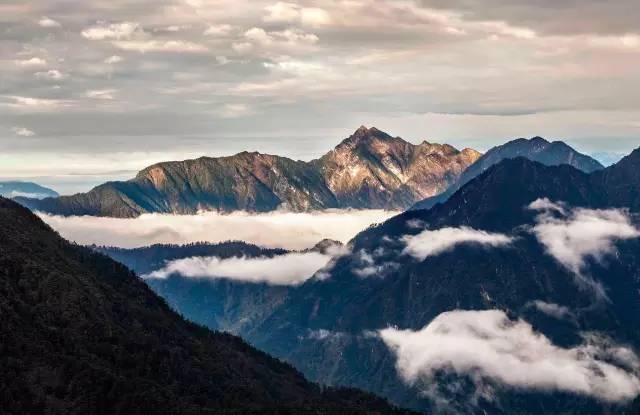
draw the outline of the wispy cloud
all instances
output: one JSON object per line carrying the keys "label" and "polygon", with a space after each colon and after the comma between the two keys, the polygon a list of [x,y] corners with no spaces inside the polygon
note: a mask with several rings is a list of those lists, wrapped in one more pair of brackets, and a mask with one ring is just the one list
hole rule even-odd
{"label": "wispy cloud", "polygon": [[176,243],[180,244],[199,241],[218,242],[229,240],[240,240],[264,246],[285,248],[298,250],[312,247],[321,240],[325,238],[346,242],[371,224],[380,222],[397,213],[379,210],[329,210],[320,212],[304,213],[276,212],[261,214],[252,214],[241,212],[230,214],[219,214],[212,211],[195,215],[172,215],[146,214],[134,219],[123,219],[85,216],[65,217],[40,214],[43,219],[66,238],[79,243],[132,247],[144,246],[155,243]]}
{"label": "wispy cloud", "polygon": [[[597,282],[585,275],[588,257],[601,262],[606,256],[615,252],[615,241],[640,237],[640,232],[632,223],[627,213],[621,209],[597,210],[577,208],[567,212],[563,204],[550,202],[549,200],[538,200],[529,205],[530,209],[543,211],[537,218],[537,223],[532,230],[549,255],[553,256],[558,262],[574,274],[579,282],[593,287],[603,295],[602,289]],[[552,215],[553,211],[560,215]]]}
{"label": "wispy cloud", "polygon": [[169,262],[166,266],[143,277],[164,279],[174,274],[178,274],[184,277],[216,279],[222,278],[253,283],[266,283],[272,285],[297,285],[307,280],[316,272],[328,264],[332,257],[318,252],[307,252],[303,253],[290,253],[273,257],[261,257],[255,258],[239,257],[224,259],[216,257],[196,257],[181,259]]}
{"label": "wispy cloud", "polygon": [[588,339],[583,344],[570,348],[563,348],[555,345],[544,335],[534,331],[531,325],[522,320],[511,321],[504,312],[497,310],[473,311],[456,311],[442,313],[421,330],[417,331],[388,328],[379,332],[382,339],[397,357],[397,369],[403,380],[410,384],[414,384],[421,379],[431,380],[441,370],[472,377],[478,383],[493,382],[519,389],[546,391],[560,391],[589,396],[608,402],[626,401],[635,398],[640,392],[640,380],[638,376],[637,356],[627,348]]}
{"label": "wispy cloud", "polygon": [[39,98],[19,96],[9,96],[5,97],[10,101],[5,103],[7,107],[18,110],[32,111],[36,112],[41,111],[51,111],[62,108],[69,107],[72,105],[72,101],[67,100],[44,98]]}
{"label": "wispy cloud", "polygon": [[13,131],[15,135],[23,137],[30,137],[35,136],[35,132],[27,128],[23,127],[13,127],[12,130]]}
{"label": "wispy cloud", "polygon": [[472,244],[489,247],[500,247],[509,245],[512,241],[512,238],[506,235],[497,233],[491,233],[466,227],[458,228],[444,228],[436,230],[426,230],[414,236],[405,236],[401,239],[406,243],[405,253],[410,255],[421,261],[430,256],[438,255],[444,252],[454,249],[457,245],[464,244]]}
{"label": "wispy cloud", "polygon": [[532,307],[545,314],[554,318],[562,320],[566,319],[569,320],[575,320],[575,315],[568,307],[553,303],[550,303],[539,300],[535,300],[527,304],[527,306]]}

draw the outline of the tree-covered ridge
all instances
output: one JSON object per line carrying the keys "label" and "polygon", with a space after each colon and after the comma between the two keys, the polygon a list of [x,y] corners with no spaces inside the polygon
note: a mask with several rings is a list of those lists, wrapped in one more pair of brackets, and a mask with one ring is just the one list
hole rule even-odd
{"label": "tree-covered ridge", "polygon": [[378,398],[353,390],[324,390],[308,382],[293,368],[253,348],[237,337],[214,332],[186,321],[174,312],[126,267],[95,251],[68,243],[26,209],[0,197],[0,338],[0,364],[3,374],[0,378],[0,398],[3,414],[105,414],[178,413],[182,414],[261,413],[394,413],[393,409]]}

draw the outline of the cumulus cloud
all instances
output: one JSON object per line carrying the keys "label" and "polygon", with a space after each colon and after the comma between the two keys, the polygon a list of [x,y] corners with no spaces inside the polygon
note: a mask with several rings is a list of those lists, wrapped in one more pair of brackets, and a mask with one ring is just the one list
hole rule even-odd
{"label": "cumulus cloud", "polygon": [[313,247],[321,239],[332,239],[345,243],[358,233],[373,223],[378,223],[398,213],[390,211],[376,210],[326,210],[311,213],[273,212],[261,214],[251,214],[243,212],[224,214],[209,212],[192,215],[174,215],[146,214],[136,218],[126,219],[82,216],[68,217],[55,216],[40,213],[41,217],[64,237],[78,243],[118,246],[127,248],[143,246],[158,243],[172,243],[181,244],[200,241],[213,242],[222,242],[228,240],[240,240],[265,246],[299,250]]}
{"label": "cumulus cloud", "polygon": [[175,273],[185,277],[218,279],[222,278],[255,283],[267,283],[273,285],[298,285],[310,278],[317,271],[324,267],[331,260],[331,256],[312,251],[301,253],[290,253],[273,257],[262,257],[254,258],[238,257],[223,259],[216,257],[194,257],[170,261],[166,266],[143,277],[164,279]]}
{"label": "cumulus cloud", "polygon": [[20,60],[15,60],[15,64],[23,68],[29,69],[36,68],[41,68],[46,66],[48,62],[44,59],[37,57],[32,57],[32,58]]}
{"label": "cumulus cloud", "polygon": [[[615,241],[640,237],[640,231],[632,224],[628,215],[625,211],[617,209],[601,210],[596,210],[580,208],[574,209],[567,213],[561,205],[543,200],[537,200],[528,207],[539,210],[542,206],[547,209],[537,217],[537,223],[532,230],[549,255],[553,256],[558,262],[578,277],[578,281],[594,287],[600,291],[599,285],[585,275],[586,262],[588,258],[601,262],[606,256],[615,252]],[[550,214],[550,210],[560,213],[562,217],[557,217]]]}
{"label": "cumulus cloud", "polygon": [[82,36],[91,40],[120,40],[129,38],[137,32],[142,31],[140,24],[135,22],[126,22],[114,23],[98,22],[97,24],[85,29],[81,32]]}
{"label": "cumulus cloud", "polygon": [[421,330],[417,331],[388,328],[379,332],[383,341],[397,355],[396,367],[402,379],[411,385],[422,379],[431,380],[438,371],[446,371],[469,376],[478,384],[493,382],[519,389],[546,391],[559,391],[589,396],[608,402],[626,401],[635,398],[640,392],[640,382],[637,369],[632,367],[637,358],[633,351],[627,348],[587,339],[583,344],[570,348],[563,348],[555,345],[545,336],[534,331],[531,325],[522,320],[511,321],[504,312],[498,310],[470,311],[457,310],[441,314]]}
{"label": "cumulus cloud", "polygon": [[54,28],[61,27],[61,24],[57,21],[45,16],[43,16],[38,22],[38,24],[42,27],[50,28]]}
{"label": "cumulus cloud", "polygon": [[490,247],[500,247],[508,245],[512,242],[512,238],[506,235],[497,233],[491,233],[466,227],[458,228],[444,228],[436,230],[426,230],[414,236],[405,236],[401,239],[407,244],[403,252],[412,256],[422,261],[430,256],[438,255],[444,252],[452,250],[456,246],[460,244],[473,244]]}
{"label": "cumulus cloud", "polygon": [[[549,136],[569,136],[586,151],[629,152],[637,143],[638,107],[635,86],[640,46],[634,0],[618,0],[615,7],[601,1],[573,2],[560,10],[538,2],[519,2],[517,7],[506,7],[499,1],[472,1],[434,2],[383,0],[336,1],[238,0],[229,8],[214,0],[159,1],[142,3],[126,1],[97,2],[32,0],[28,6],[11,6],[3,15],[11,32],[0,41],[7,65],[3,68],[3,94],[72,100],[86,91],[105,88],[104,80],[109,79],[109,87],[128,92],[119,97],[118,114],[110,105],[85,105],[81,111],[54,111],[28,120],[33,129],[47,133],[48,139],[27,145],[5,136],[1,144],[29,175],[42,175],[43,166],[55,166],[61,156],[89,161],[98,151],[113,159],[121,152],[147,151],[148,142],[140,137],[153,137],[153,148],[180,159],[207,154],[227,153],[218,146],[222,140],[236,151],[274,148],[292,158],[315,159],[351,131],[353,121],[370,123],[415,142],[423,139],[425,125],[429,125],[429,134],[458,146],[486,149],[526,130]],[[211,115],[236,92],[252,96],[251,123],[231,117],[211,121]],[[34,72],[52,68],[73,75],[73,81],[56,90],[33,77]],[[103,60],[113,54],[120,54],[128,61],[115,72]],[[254,27],[264,30],[266,43],[247,39],[244,33]],[[25,123],[18,110],[4,115],[8,126]],[[211,65],[216,57],[231,56],[240,54],[229,66]],[[69,30],[42,29],[56,20]],[[104,171],[104,164],[91,164],[93,175]],[[47,62],[18,65],[36,56]],[[189,74],[191,82],[176,78],[177,73]],[[264,63],[276,63],[272,70],[264,71]],[[248,144],[246,140],[261,139],[263,144]],[[429,82],[425,82],[424,70],[430,68]],[[544,91],[558,91],[551,100]],[[180,60],[165,55],[181,53]]]}

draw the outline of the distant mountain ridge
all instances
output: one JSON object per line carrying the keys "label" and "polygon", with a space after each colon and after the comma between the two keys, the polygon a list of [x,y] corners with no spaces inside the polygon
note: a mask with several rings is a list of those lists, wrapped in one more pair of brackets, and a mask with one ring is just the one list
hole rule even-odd
{"label": "distant mountain ridge", "polygon": [[38,199],[50,197],[59,197],[58,193],[51,189],[32,182],[20,181],[0,181],[0,196],[8,198],[25,197]]}
{"label": "distant mountain ridge", "polygon": [[254,152],[244,152],[228,157],[211,158],[207,157],[191,160],[158,163],[141,170],[134,179],[123,182],[107,182],[86,193],[42,200],[16,199],[29,208],[55,214],[131,217],[150,212],[190,214],[203,210],[215,210],[225,212],[240,210],[263,212],[283,208],[294,211],[305,211],[329,208],[368,208],[405,209],[417,201],[442,192],[452,184],[466,168],[480,157],[480,153],[470,149],[458,150],[449,145],[424,142],[415,145],[376,129],[363,126],[320,159],[308,162],[292,160],[288,158]]}
{"label": "distant mountain ridge", "polygon": [[520,138],[492,148],[483,155],[464,172],[460,176],[445,192],[430,197],[415,204],[411,209],[427,209],[446,200],[465,184],[481,174],[492,166],[505,159],[521,157],[549,166],[557,166],[565,164],[587,173],[591,173],[604,168],[602,164],[590,157],[580,153],[561,141],[550,142],[541,137],[534,137],[530,139]]}
{"label": "distant mountain ridge", "polygon": [[[614,166],[588,174],[569,165],[549,166],[521,157],[504,159],[466,184],[445,202],[427,210],[408,211],[360,233],[349,244],[351,253],[338,258],[332,269],[323,271],[323,278],[311,278],[301,285],[278,291],[276,287],[257,287],[265,297],[248,295],[250,306],[240,315],[233,306],[222,312],[218,311],[219,304],[243,304],[241,297],[251,291],[229,281],[197,282],[176,275],[154,286],[155,290],[196,321],[216,328],[222,323],[257,346],[291,363],[312,379],[326,384],[355,386],[385,396],[394,402],[431,413],[546,415],[577,415],[626,414],[627,402],[608,404],[592,397],[560,391],[544,391],[494,386],[492,399],[467,402],[475,389],[462,374],[438,377],[433,385],[407,384],[399,378],[394,355],[375,333],[386,326],[418,331],[442,313],[457,310],[501,310],[514,319],[521,318],[559,347],[573,347],[582,343],[582,333],[597,333],[640,351],[640,238],[616,242],[616,255],[604,260],[589,261],[589,275],[604,286],[610,301],[594,302],[593,293],[576,286],[573,274],[551,257],[530,231],[540,213],[526,208],[531,202],[543,198],[566,203],[566,207],[597,209],[623,208],[637,221],[640,210],[640,152],[639,148]],[[405,253],[405,237],[414,236],[425,230],[463,227],[513,236],[511,244],[503,249],[486,249],[471,243],[457,245],[452,249],[419,261]],[[447,396],[450,412],[444,411],[421,388],[436,388],[454,384]],[[533,306],[537,300],[567,311],[573,319],[554,318]],[[234,318],[250,316],[249,322],[238,325]],[[370,275],[360,272],[365,265],[373,270]],[[226,318],[211,319],[213,313]]]}

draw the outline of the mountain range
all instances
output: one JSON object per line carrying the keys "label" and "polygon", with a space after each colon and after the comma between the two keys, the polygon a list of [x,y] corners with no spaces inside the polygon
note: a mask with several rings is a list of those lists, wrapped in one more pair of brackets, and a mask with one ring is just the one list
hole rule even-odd
{"label": "mountain range", "polygon": [[28,210],[9,200],[0,197],[0,311],[2,318],[0,325],[0,360],[2,367],[0,382],[2,414],[43,414],[242,414],[256,413],[291,414],[296,413],[379,414],[406,413],[391,407],[383,400],[353,389],[321,388],[307,381],[293,368],[251,347],[237,337],[212,331],[186,321],[172,310],[127,268],[103,255],[65,241]]}
{"label": "mountain range", "polygon": [[466,168],[478,159],[480,153],[470,149],[459,151],[449,145],[424,142],[414,145],[398,137],[393,137],[375,128],[367,128],[363,126],[321,158],[307,162],[254,152],[243,152],[233,156],[216,158],[204,157],[193,160],[159,163],[141,170],[134,179],[124,182],[111,182],[101,185],[86,193],[41,200],[18,198],[19,202],[33,209],[56,214],[131,217],[152,212],[190,214],[203,210],[210,210],[226,212],[240,210],[263,212],[282,208],[294,211],[304,211],[331,208],[369,208],[404,209],[418,201],[441,192],[450,186]]}
{"label": "mountain range", "polygon": [[586,155],[579,153],[562,141],[550,142],[541,137],[535,137],[528,140],[523,138],[517,139],[491,149],[479,158],[475,163],[462,173],[459,177],[446,191],[430,197],[415,204],[411,209],[427,209],[437,204],[445,201],[465,184],[481,174],[489,168],[503,160],[519,157],[523,157],[550,166],[555,166],[567,164],[587,173],[591,173],[604,168],[598,161]]}
{"label": "mountain range", "polygon": [[8,198],[20,197],[36,199],[41,199],[49,197],[54,199],[60,195],[53,190],[32,182],[16,181],[0,181],[0,196]]}
{"label": "mountain range", "polygon": [[[431,413],[494,414],[636,414],[640,401],[630,402],[639,389],[640,367],[633,351],[640,351],[640,240],[637,236],[640,208],[640,148],[611,167],[584,172],[567,164],[549,166],[521,157],[503,159],[463,185],[445,201],[429,209],[409,211],[362,232],[349,243],[350,253],[339,257],[328,270],[296,287],[262,287],[263,299],[235,314],[234,307],[218,309],[215,321],[202,318],[213,310],[212,304],[240,304],[237,281],[218,282],[213,289],[205,282],[174,275],[154,287],[189,319],[216,327],[221,321],[252,344],[294,365],[312,380],[325,384],[357,387],[383,396],[400,405]],[[463,347],[455,358],[465,358],[464,351],[484,356],[470,345],[487,348],[486,337],[500,335],[498,343],[514,341],[515,350],[535,350],[522,358],[507,346],[498,362],[472,361],[470,368],[447,365],[407,380],[407,364],[422,361],[421,350],[428,350],[429,341],[417,351],[401,342],[390,347],[389,332],[401,339],[410,333],[429,333],[430,323],[443,324],[443,337],[452,330],[465,334],[443,348]],[[562,362],[567,367],[550,378],[513,363],[551,357],[539,351],[546,346],[552,353],[567,356],[577,352],[576,362]],[[583,358],[587,364],[627,374],[629,393],[618,395],[607,387],[606,372],[588,371],[576,380],[571,378]],[[488,334],[481,331],[486,318],[499,316],[504,319]],[[601,366],[616,361],[610,350],[628,355],[628,366]],[[521,373],[527,386],[502,373]],[[516,340],[511,339],[508,328],[518,326]],[[470,333],[452,323],[465,324],[472,324]],[[410,250],[410,241],[417,241],[416,253]],[[400,356],[406,348],[414,354]],[[233,323],[242,314],[243,324]]]}
{"label": "mountain range", "polygon": [[447,198],[464,184],[501,160],[521,156],[549,165],[568,164],[588,173],[604,168],[599,162],[574,150],[563,142],[549,142],[542,138],[518,139],[492,149],[484,155],[472,149],[458,150],[446,144],[435,144],[424,141],[416,145],[376,129],[362,126],[327,154],[311,162],[296,161],[283,157],[253,152],[243,152],[233,156],[159,163],[141,170],[134,179],[123,182],[108,182],[86,193],[40,200],[22,197],[15,199],[29,208],[54,214],[124,217],[135,217],[146,212],[191,214],[204,210],[227,212],[238,210],[261,212],[283,209],[294,211],[306,211],[330,208],[386,209],[397,210],[427,208]]}

